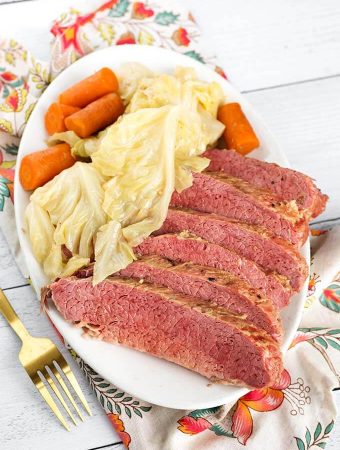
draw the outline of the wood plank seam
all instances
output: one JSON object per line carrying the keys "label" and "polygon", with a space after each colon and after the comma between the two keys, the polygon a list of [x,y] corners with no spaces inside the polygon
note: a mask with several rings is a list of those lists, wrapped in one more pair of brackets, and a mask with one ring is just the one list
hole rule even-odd
{"label": "wood plank seam", "polygon": [[30,286],[30,284],[29,283],[23,284],[9,287],[1,289],[4,291],[6,291],[15,289],[23,287]]}
{"label": "wood plank seam", "polygon": [[3,5],[7,5],[15,3],[21,3],[31,1],[39,1],[37,0],[16,0],[4,1],[0,0],[0,6]]}
{"label": "wood plank seam", "polygon": [[321,220],[319,221],[314,221],[309,224],[311,225],[317,225],[330,222],[335,222],[340,220],[340,217],[336,217],[334,218]]}
{"label": "wood plank seam", "polygon": [[333,74],[331,75],[307,79],[295,81],[296,82],[284,83],[280,84],[271,86],[263,87],[254,89],[246,90],[242,90],[241,93],[244,94],[252,93],[257,92],[266,91],[274,89],[278,89],[288,87],[305,84],[314,82],[330,80],[330,79],[339,78],[340,74]]}
{"label": "wood plank seam", "polygon": [[98,447],[94,447],[93,449],[93,447],[87,450],[97,450],[107,448],[113,446],[115,446],[123,443],[124,442],[121,441],[113,443]]}

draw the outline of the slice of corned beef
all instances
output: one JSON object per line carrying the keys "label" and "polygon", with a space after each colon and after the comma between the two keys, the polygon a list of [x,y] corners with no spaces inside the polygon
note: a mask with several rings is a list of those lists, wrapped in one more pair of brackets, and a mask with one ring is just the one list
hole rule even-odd
{"label": "slice of corned beef", "polygon": [[221,172],[213,173],[193,173],[193,185],[180,193],[174,191],[171,201],[171,206],[189,208],[204,212],[215,213],[247,223],[262,226],[277,236],[281,237],[295,244],[302,245],[308,237],[308,223],[299,213],[295,202],[283,202],[274,194],[260,189],[243,180],[228,176]]}
{"label": "slice of corned beef", "polygon": [[316,217],[324,211],[328,196],[324,195],[316,186],[311,178],[299,172],[278,166],[278,165],[243,156],[233,150],[226,150],[212,149],[205,152],[204,156],[212,160],[207,170],[215,172],[220,171],[232,176],[240,178],[260,188],[269,190],[279,196],[280,199],[287,201],[295,200],[300,208],[303,209],[308,217]]}
{"label": "slice of corned beef", "polygon": [[161,228],[154,234],[176,233],[186,230],[208,241],[224,246],[253,261],[266,270],[273,271],[286,276],[290,281],[293,289],[296,291],[300,290],[308,274],[308,268],[305,260],[297,249],[290,243],[278,237],[272,235],[262,227],[246,224],[218,215],[199,212],[192,210],[170,208],[166,219]]}
{"label": "slice of corned beef", "polygon": [[205,301],[189,296],[177,294],[166,288],[155,287],[146,283],[141,284],[137,281],[113,277],[93,286],[91,278],[81,279],[71,277],[58,280],[51,285],[52,298],[57,308],[65,319],[78,324],[88,330],[90,335],[95,335],[107,341],[124,345],[170,361],[197,372],[215,382],[245,385],[256,389],[275,384],[282,371],[282,361],[278,343],[265,332],[230,315],[226,309],[220,306],[207,305]]}
{"label": "slice of corned beef", "polygon": [[277,309],[273,307],[271,300],[258,294],[256,290],[240,279],[227,272],[209,267],[186,263],[178,264],[157,256],[146,256],[132,263],[116,275],[129,278],[136,278],[142,282],[146,281],[155,285],[169,288],[176,292],[207,300],[207,304],[222,306],[235,316],[264,330],[275,339],[280,341],[282,337],[282,328]]}
{"label": "slice of corned beef", "polygon": [[287,305],[292,294],[289,282],[286,277],[272,273],[266,274],[256,263],[238,255],[234,252],[219,245],[208,242],[200,238],[191,237],[184,233],[184,237],[174,234],[161,235],[147,238],[138,246],[134,249],[137,255],[157,255],[178,262],[190,262],[200,265],[208,266],[229,272],[245,281],[258,291],[259,295],[264,295],[271,299],[276,307],[281,308]]}

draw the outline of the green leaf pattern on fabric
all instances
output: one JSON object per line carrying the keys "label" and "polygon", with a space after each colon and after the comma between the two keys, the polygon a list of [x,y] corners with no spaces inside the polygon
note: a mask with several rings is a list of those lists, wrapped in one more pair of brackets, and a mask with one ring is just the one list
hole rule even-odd
{"label": "green leaf pattern on fabric", "polygon": [[155,22],[160,25],[167,26],[168,26],[176,22],[179,16],[179,14],[175,14],[172,12],[166,11],[165,11],[158,13],[155,17]]}
{"label": "green leaf pattern on fabric", "polygon": [[299,450],[305,450],[305,445],[303,441],[299,438],[295,437],[297,446]]}
{"label": "green leaf pattern on fabric", "polygon": [[71,353],[83,371],[98,399],[107,413],[112,413],[116,412],[120,416],[123,411],[130,420],[132,418],[133,414],[141,418],[143,417],[143,413],[151,412],[152,406],[141,404],[140,401],[120,390],[102,378],[73,351]]}
{"label": "green leaf pattern on fabric", "polygon": [[126,13],[128,9],[130,4],[129,0],[119,0],[117,4],[113,8],[112,7],[108,13],[109,16],[112,17],[122,17]]}
{"label": "green leaf pattern on fabric", "polygon": [[328,439],[330,433],[334,425],[333,419],[325,428],[324,432],[322,433],[323,428],[320,422],[318,422],[313,434],[313,442],[311,439],[311,433],[309,429],[306,429],[305,438],[305,442],[300,437],[295,437],[296,443],[298,450],[308,450],[316,446],[321,448],[325,448],[327,442],[324,440]]}

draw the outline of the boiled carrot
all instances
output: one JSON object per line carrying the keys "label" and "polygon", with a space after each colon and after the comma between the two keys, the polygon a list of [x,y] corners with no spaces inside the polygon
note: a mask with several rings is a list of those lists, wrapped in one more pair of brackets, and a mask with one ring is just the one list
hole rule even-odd
{"label": "boiled carrot", "polygon": [[118,81],[116,76],[111,69],[105,67],[92,75],[82,80],[61,93],[59,97],[59,102],[63,104],[79,107],[83,107],[103,96],[109,93],[116,92],[118,91]]}
{"label": "boiled carrot", "polygon": [[251,125],[241,109],[240,104],[236,103],[229,103],[221,106],[218,111],[218,120],[222,122],[225,126],[224,137],[227,148],[236,150],[240,154],[244,155],[257,148],[260,144],[258,139]]}
{"label": "boiled carrot", "polygon": [[124,111],[124,106],[120,97],[115,92],[104,96],[88,105],[84,108],[68,117],[65,120],[66,129],[74,131],[80,138],[85,138],[101,130],[114,122]]}
{"label": "boiled carrot", "polygon": [[19,173],[19,178],[22,185],[25,190],[33,190],[45,184],[65,169],[70,167],[77,161],[71,156],[70,145],[63,143],[45,149],[37,152],[26,155],[21,161]]}
{"label": "boiled carrot", "polygon": [[51,104],[47,111],[45,115],[45,127],[49,135],[53,135],[54,133],[66,131],[66,127],[64,122],[65,118],[74,113],[80,110],[80,108],[72,106],[61,104],[56,102]]}

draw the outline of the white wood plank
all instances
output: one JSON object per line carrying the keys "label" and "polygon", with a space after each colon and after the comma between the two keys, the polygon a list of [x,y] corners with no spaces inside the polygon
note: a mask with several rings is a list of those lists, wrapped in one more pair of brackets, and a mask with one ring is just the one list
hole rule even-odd
{"label": "white wood plank", "polygon": [[189,5],[202,29],[210,47],[218,56],[221,64],[234,84],[242,90],[271,86],[319,77],[327,76],[340,73],[340,41],[339,36],[340,2],[336,0],[321,1],[317,0],[256,0],[212,0],[208,1],[186,0],[185,3]]}
{"label": "white wood plank", "polygon": [[[219,56],[220,63],[226,70],[234,84],[243,90],[247,90],[331,75],[340,74],[340,40],[339,36],[340,2],[336,0],[321,2],[317,0],[283,0],[274,2],[270,0],[259,0],[255,2],[251,0],[211,0],[207,2],[192,0],[181,1],[192,10],[206,38],[207,46]],[[49,42],[51,37],[48,33],[50,22],[71,5],[83,10],[85,3],[81,0],[39,0],[13,4],[2,5],[0,11],[0,35],[13,37],[24,43],[37,56],[44,59],[49,59]],[[26,20],[37,16],[38,20]]]}
{"label": "white wood plank", "polygon": [[340,115],[340,76],[339,78],[249,93],[245,95],[261,114],[276,137],[294,169],[304,172],[316,180],[317,184],[322,191],[331,197],[326,210],[317,220],[328,219],[340,216],[340,184],[339,167],[340,129],[339,125]]}
{"label": "white wood plank", "polygon": [[19,271],[11,254],[5,242],[4,237],[0,229],[0,287],[3,289],[13,286],[17,286],[19,285],[26,284],[27,280],[23,277]]}

